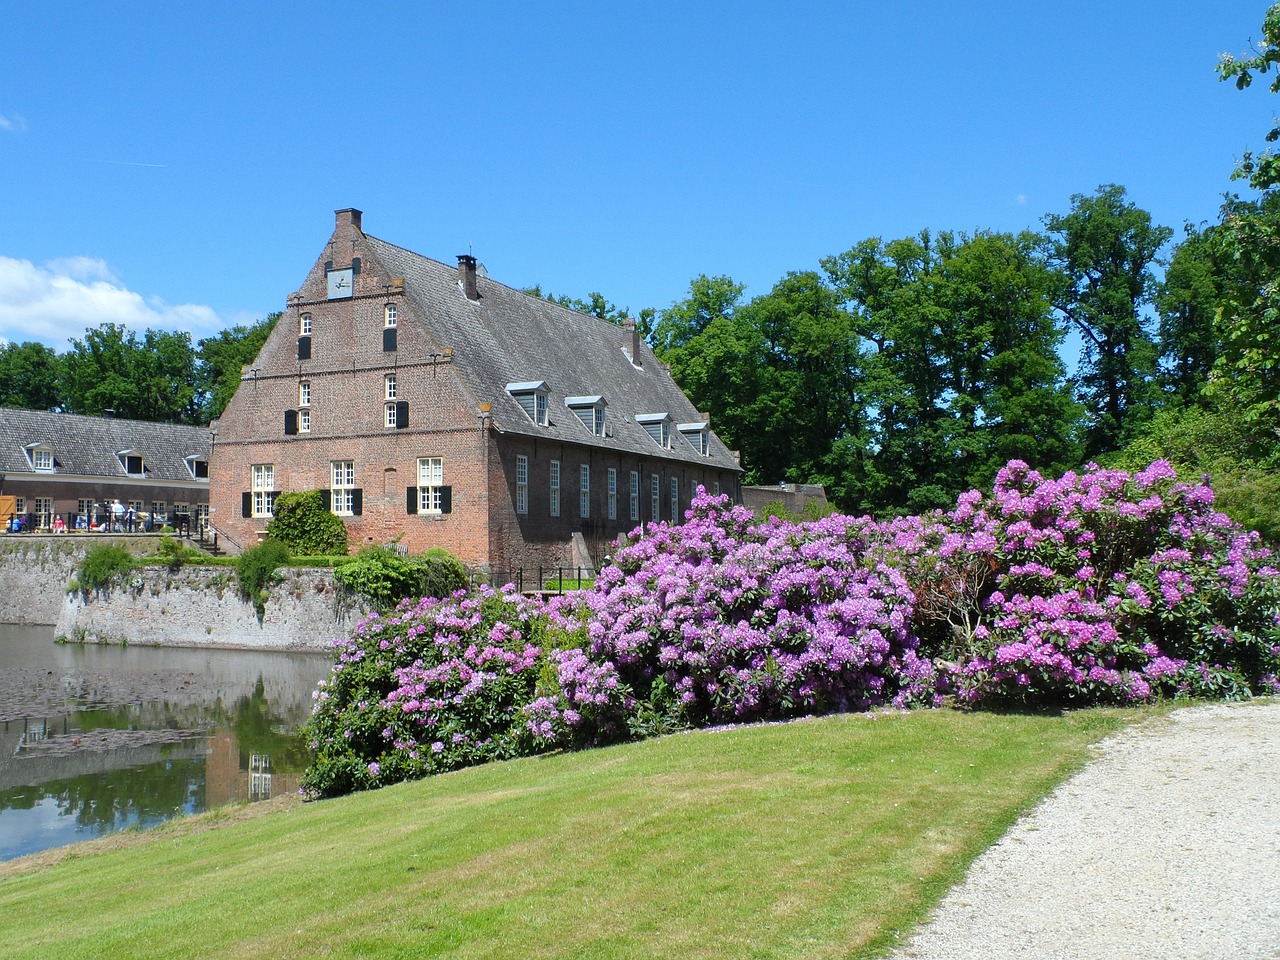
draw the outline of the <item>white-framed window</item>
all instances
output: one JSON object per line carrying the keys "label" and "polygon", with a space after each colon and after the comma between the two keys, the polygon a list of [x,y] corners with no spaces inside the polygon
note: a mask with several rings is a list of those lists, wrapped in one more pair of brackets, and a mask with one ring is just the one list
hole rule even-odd
{"label": "white-framed window", "polygon": [[393,400],[397,399],[397,376],[394,371],[385,375],[384,380],[384,399],[389,400]]}
{"label": "white-framed window", "polygon": [[208,481],[209,477],[208,458],[201,455],[193,455],[185,458],[186,467],[193,479]]}
{"label": "white-framed window", "polygon": [[300,317],[300,321],[299,332],[301,336],[310,336],[312,333],[312,315],[309,313],[303,313]]}
{"label": "white-framed window", "polygon": [[[176,517],[190,517],[190,504],[186,502],[175,502],[173,505],[173,515]],[[161,508],[163,508],[163,504],[161,504]]]}
{"label": "white-framed window", "polygon": [[580,518],[588,518],[590,515],[590,469],[589,465],[584,464],[580,466],[580,481],[579,485],[580,503]]}
{"label": "white-framed window", "polygon": [[311,413],[310,409],[304,407],[299,410],[298,421],[298,428],[300,433],[309,433],[311,430]]}
{"label": "white-framed window", "polygon": [[252,516],[256,518],[273,516],[275,480],[273,464],[260,464],[251,466]]}
{"label": "white-framed window", "polygon": [[638,522],[640,518],[640,472],[633,469],[630,473],[630,520],[633,522]]}
{"label": "white-framed window", "polygon": [[384,408],[384,424],[387,429],[394,429],[397,425],[396,402],[390,401],[385,403]]}
{"label": "white-framed window", "polygon": [[355,476],[354,461],[349,460],[331,461],[331,509],[333,513],[343,516],[350,516],[354,514],[354,500]]}
{"label": "white-framed window", "polygon": [[50,526],[52,522],[53,504],[52,498],[44,497],[36,497],[35,502],[36,525],[40,528],[46,528]]}
{"label": "white-framed window", "polygon": [[76,509],[77,515],[87,518],[91,518],[94,512],[94,500],[90,498],[81,498],[77,500],[77,505]]}
{"label": "white-framed window", "polygon": [[550,500],[549,504],[550,516],[555,517],[560,517],[560,460],[550,460]]}
{"label": "white-framed window", "polygon": [[515,466],[515,507],[517,514],[528,514],[528,495],[529,489],[528,470],[529,464],[527,455],[517,455]]}
{"label": "white-framed window", "polygon": [[398,306],[394,303],[387,303],[384,308],[384,327],[389,328],[393,328],[397,326],[398,316]]}
{"label": "white-framed window", "polygon": [[659,521],[661,512],[661,493],[660,476],[657,474],[651,474],[650,494],[651,504],[650,516],[651,522],[655,523]]}
{"label": "white-framed window", "polygon": [[48,448],[44,448],[35,447],[29,449],[30,462],[35,471],[46,472],[53,472],[55,468],[55,457],[52,449]]}
{"label": "white-framed window", "polygon": [[299,407],[308,407],[311,403],[311,383],[307,380],[299,381]]}
{"label": "white-framed window", "polygon": [[418,470],[419,514],[442,514],[442,499],[444,483],[443,466],[443,458],[439,457],[418,458],[417,464]]}
{"label": "white-framed window", "polygon": [[674,476],[670,478],[670,522],[674,525],[678,523],[679,519],[679,479]]}
{"label": "white-framed window", "polygon": [[664,449],[671,449],[671,419],[667,413],[656,413],[654,414],[637,414],[635,418],[638,422],[655,442]]}
{"label": "white-framed window", "polygon": [[[168,518],[167,505],[165,501],[151,501],[150,509],[153,520]],[[177,505],[175,503],[175,514]]]}
{"label": "white-framed window", "polygon": [[568,397],[565,402],[567,406],[589,432],[596,436],[605,436],[605,409],[607,403],[602,396],[582,396],[580,397]]}
{"label": "white-framed window", "polygon": [[26,499],[23,497],[15,497],[15,513],[21,515],[26,513]]}
{"label": "white-framed window", "polygon": [[717,497],[721,495],[721,488],[719,480],[713,482],[713,495]]}
{"label": "white-framed window", "polygon": [[129,500],[127,503],[127,509],[133,511],[135,519],[143,512],[144,506],[144,502],[141,500]]}
{"label": "white-framed window", "polygon": [[617,468],[609,467],[607,473],[607,514],[609,520],[617,520],[618,474]]}
{"label": "white-framed window", "polygon": [[538,426],[549,426],[547,398],[547,384],[541,380],[534,382],[513,382],[506,385],[507,392],[514,398],[526,414]]}

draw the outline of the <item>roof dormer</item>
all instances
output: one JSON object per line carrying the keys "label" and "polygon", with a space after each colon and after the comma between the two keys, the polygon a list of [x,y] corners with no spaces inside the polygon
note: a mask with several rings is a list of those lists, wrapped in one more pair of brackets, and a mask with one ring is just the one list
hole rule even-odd
{"label": "roof dormer", "polygon": [[134,449],[117,450],[117,456],[126,475],[133,477],[145,477],[146,469],[142,451]]}
{"label": "roof dormer", "polygon": [[57,463],[53,445],[47,442],[39,442],[26,445],[23,449],[29,464],[35,472],[52,473],[56,471]]}
{"label": "roof dormer", "polygon": [[665,413],[637,414],[635,419],[658,445],[664,449],[671,449],[671,429],[672,421],[670,415]]}
{"label": "roof dormer", "polygon": [[605,412],[607,401],[601,396],[566,397],[565,404],[593,436],[606,437]]}
{"label": "roof dormer", "polygon": [[549,425],[548,412],[548,388],[545,381],[510,382],[506,386],[506,391],[514,398],[528,416],[536,425],[545,427]]}

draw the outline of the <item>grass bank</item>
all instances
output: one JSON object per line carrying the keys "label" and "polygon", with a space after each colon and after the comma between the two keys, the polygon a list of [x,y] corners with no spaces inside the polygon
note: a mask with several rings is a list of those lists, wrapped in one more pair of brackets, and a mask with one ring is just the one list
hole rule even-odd
{"label": "grass bank", "polygon": [[1084,761],[1090,744],[1140,714],[1095,709],[1060,717],[941,711],[849,716],[681,735],[621,747],[496,764],[337,800],[286,807],[262,817],[212,816],[214,829],[183,820],[102,852],[78,849],[54,865],[13,863],[0,870],[0,955],[7,958],[218,957],[699,958],[876,956],[893,945],[1014,819]]}

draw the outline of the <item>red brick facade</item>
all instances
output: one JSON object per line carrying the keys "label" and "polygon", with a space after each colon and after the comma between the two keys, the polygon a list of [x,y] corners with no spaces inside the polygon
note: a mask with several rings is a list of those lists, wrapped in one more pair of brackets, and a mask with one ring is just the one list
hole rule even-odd
{"label": "red brick facade", "polygon": [[[407,296],[407,281],[379,262],[387,247],[364,236],[358,210],[339,211],[335,232],[298,293],[289,296],[287,309],[217,425],[210,467],[212,522],[223,537],[244,548],[257,542],[270,517],[254,515],[253,466],[270,466],[274,493],[333,489],[332,463],[351,462],[358,499],[345,521],[351,548],[399,540],[412,554],[442,546],[473,567],[496,570],[575,564],[583,558],[572,546],[577,533],[597,562],[615,537],[638,526],[631,518],[630,471],[640,473],[640,519],[650,521],[650,477],[660,477],[660,520],[671,520],[671,480],[678,480],[679,514],[687,508],[696,483],[736,494],[737,471],[722,464],[694,464],[595,446],[584,428],[581,444],[505,431],[487,401],[503,392],[505,382],[471,382],[457,361],[464,350],[479,352],[455,327],[451,343],[436,341],[441,326],[425,293]],[[422,514],[409,511],[418,485],[419,460],[438,457],[446,512]],[[430,296],[459,300],[449,308],[460,313],[472,306],[463,287],[442,284]],[[550,461],[560,462],[560,517],[551,517]],[[581,516],[580,482],[582,465],[589,467],[589,517]],[[517,492],[516,465],[518,456],[528,457],[527,491]],[[609,518],[608,468],[617,469],[615,517]],[[344,282],[351,267],[352,295],[333,285]],[[525,512],[517,512],[517,496],[525,497]],[[394,311],[394,326],[388,326],[388,307]]]}

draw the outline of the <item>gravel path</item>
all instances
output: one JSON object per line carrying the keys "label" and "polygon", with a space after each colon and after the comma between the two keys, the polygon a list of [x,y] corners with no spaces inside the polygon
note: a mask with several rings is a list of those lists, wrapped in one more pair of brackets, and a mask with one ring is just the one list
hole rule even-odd
{"label": "gravel path", "polygon": [[1268,701],[1248,705],[1191,707],[1120,733],[1102,744],[1097,758],[1042,803],[974,863],[965,881],[946,896],[931,918],[895,956],[899,960],[1158,958],[1162,960],[1280,958],[1280,704]]}

